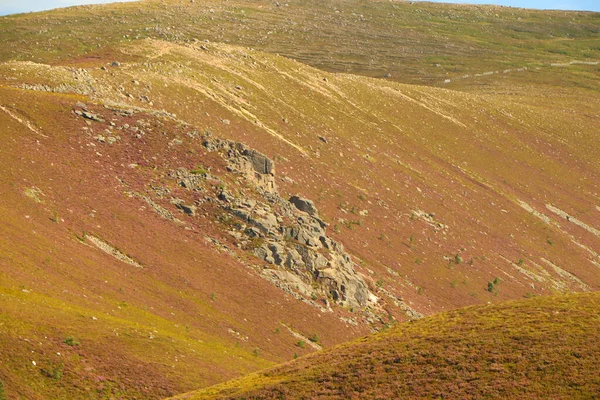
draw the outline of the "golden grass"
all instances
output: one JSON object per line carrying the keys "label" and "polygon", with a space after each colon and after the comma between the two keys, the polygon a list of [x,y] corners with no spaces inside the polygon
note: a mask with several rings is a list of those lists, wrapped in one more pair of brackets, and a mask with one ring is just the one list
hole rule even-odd
{"label": "golden grass", "polygon": [[594,373],[600,366],[600,352],[597,343],[600,338],[600,293],[545,297],[484,306],[472,307],[440,314],[410,323],[404,323],[387,331],[370,336],[231,382],[177,397],[183,399],[271,399],[284,397],[289,399],[322,398],[551,398],[559,399],[592,398],[600,391],[600,377]]}

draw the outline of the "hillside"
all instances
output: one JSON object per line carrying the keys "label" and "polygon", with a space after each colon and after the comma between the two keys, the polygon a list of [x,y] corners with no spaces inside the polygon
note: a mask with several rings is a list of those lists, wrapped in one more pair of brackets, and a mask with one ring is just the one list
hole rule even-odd
{"label": "hillside", "polygon": [[0,51],[0,60],[17,59],[48,63],[77,63],[87,65],[118,52],[120,46],[146,38],[188,43],[205,40],[242,46],[284,56],[327,71],[357,74],[381,78],[388,74],[390,79],[402,82],[434,85],[471,75],[523,68],[549,68],[551,64],[598,61],[598,13],[530,10],[507,7],[460,5],[420,2],[313,0],[278,2],[260,0],[249,2],[235,1],[143,0],[138,2],[96,6],[73,7],[55,12],[35,13],[3,18],[0,24],[5,45]]}
{"label": "hillside", "polygon": [[201,391],[176,397],[178,399],[288,399],[359,398],[381,399],[396,398],[532,398],[572,399],[596,397],[600,389],[600,378],[594,373],[600,366],[600,353],[597,345],[600,322],[600,295],[594,293],[531,299],[486,306],[476,306],[440,314],[410,323],[403,323],[387,331],[354,341],[323,352],[310,355],[283,365]]}
{"label": "hillside", "polygon": [[80,7],[0,18],[0,134],[3,140],[0,155],[0,381],[8,398],[161,398],[216,384],[407,321],[466,306],[544,295],[597,291],[600,285],[600,199],[599,193],[600,53],[598,14],[530,11],[507,8],[371,2],[234,3],[147,0],[142,2]]}

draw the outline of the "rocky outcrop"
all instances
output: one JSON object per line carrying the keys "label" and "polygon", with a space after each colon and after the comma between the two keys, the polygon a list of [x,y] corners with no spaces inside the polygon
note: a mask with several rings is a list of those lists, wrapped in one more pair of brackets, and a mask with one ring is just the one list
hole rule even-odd
{"label": "rocky outcrop", "polygon": [[187,189],[197,191],[201,191],[203,188],[204,182],[206,178],[205,174],[197,173],[193,171],[189,171],[184,168],[180,168],[170,172],[169,176],[177,180],[181,186]]}
{"label": "rocky outcrop", "polygon": [[243,247],[252,252],[269,266],[264,274],[279,287],[285,288],[307,298],[325,308],[329,308],[331,302],[347,307],[364,309],[377,301],[376,296],[372,294],[362,276],[356,271],[354,262],[341,245],[328,237],[325,230],[326,225],[318,216],[318,211],[312,201],[298,196],[293,196],[288,200],[282,198],[277,191],[274,178],[275,170],[273,161],[264,155],[240,143],[205,136],[203,144],[208,150],[217,151],[227,160],[229,170],[244,177],[255,185],[262,198],[253,199],[242,196],[237,197],[233,194],[225,191],[219,195],[219,201],[222,207],[236,217],[239,223],[235,225],[235,235]]}
{"label": "rocky outcrop", "polygon": [[251,181],[262,191],[269,193],[277,193],[277,190],[274,177],[274,164],[272,160],[258,151],[249,148],[242,143],[216,138],[209,134],[204,136],[203,145],[210,151],[218,151],[225,157],[228,162],[228,170],[242,175]]}
{"label": "rocky outcrop", "polygon": [[299,196],[293,196],[288,200],[299,210],[305,212],[312,216],[316,216],[317,215],[317,211],[312,200],[306,199]]}

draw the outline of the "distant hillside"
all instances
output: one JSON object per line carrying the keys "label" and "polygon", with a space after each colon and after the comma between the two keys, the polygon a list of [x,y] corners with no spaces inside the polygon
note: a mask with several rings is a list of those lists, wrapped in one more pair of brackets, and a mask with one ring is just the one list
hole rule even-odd
{"label": "distant hillside", "polygon": [[149,38],[178,42],[208,41],[239,45],[291,58],[327,71],[358,74],[410,83],[441,85],[447,79],[454,81],[470,75],[509,70],[544,68],[573,61],[600,62],[598,37],[599,13],[587,12],[529,10],[509,7],[445,4],[416,1],[296,0],[281,2],[261,0],[250,2],[231,1],[143,0],[138,2],[76,7],[47,12],[6,17],[0,21],[4,45],[0,51],[0,60],[18,59],[49,63],[76,63],[83,65],[117,52],[120,46],[140,39]]}
{"label": "distant hillside", "polygon": [[600,377],[595,373],[600,367],[600,350],[597,345],[600,335],[600,295],[595,293],[559,297],[539,298],[485,306],[478,306],[440,314],[410,323],[403,323],[392,329],[319,353],[304,357],[295,361],[208,389],[176,397],[178,399],[288,399],[361,398],[378,399],[401,398],[454,398],[458,399],[505,398],[535,399],[540,398],[567,399],[592,399],[600,393]]}

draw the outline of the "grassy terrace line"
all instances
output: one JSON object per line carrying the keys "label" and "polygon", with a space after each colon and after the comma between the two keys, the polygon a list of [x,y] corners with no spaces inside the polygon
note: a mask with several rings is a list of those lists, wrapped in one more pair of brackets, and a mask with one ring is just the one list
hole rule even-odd
{"label": "grassy terrace line", "polygon": [[391,329],[236,380],[207,389],[176,397],[176,399],[200,400],[217,399],[297,399],[344,398],[348,399],[433,398],[460,398],[464,399],[499,398],[548,398],[559,399],[594,398],[600,391],[600,376],[594,372],[600,369],[600,348],[596,345],[600,339],[600,293],[591,293],[515,301],[486,306],[476,306],[444,313],[414,322],[401,324]]}

